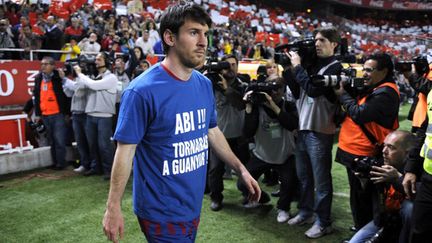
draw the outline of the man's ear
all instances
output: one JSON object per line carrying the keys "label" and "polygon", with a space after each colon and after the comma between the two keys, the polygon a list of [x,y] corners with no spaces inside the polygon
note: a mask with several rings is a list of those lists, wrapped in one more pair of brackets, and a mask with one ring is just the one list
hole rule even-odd
{"label": "man's ear", "polygon": [[163,38],[165,43],[169,46],[171,47],[174,46],[175,42],[175,37],[173,33],[169,30],[166,30],[163,34]]}

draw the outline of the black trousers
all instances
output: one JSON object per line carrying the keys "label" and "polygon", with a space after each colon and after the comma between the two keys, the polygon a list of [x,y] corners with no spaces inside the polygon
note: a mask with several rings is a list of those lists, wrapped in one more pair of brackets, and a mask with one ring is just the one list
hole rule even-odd
{"label": "black trousers", "polygon": [[354,173],[351,169],[351,165],[354,163],[354,159],[361,156],[353,155],[342,150],[338,149],[336,156],[336,161],[346,166],[346,167],[350,189],[350,204],[354,225],[358,230],[370,222],[373,218],[373,201],[372,192],[373,190],[372,185],[368,184],[363,188],[360,180]]}
{"label": "black trousers", "polygon": [[[223,176],[225,172],[225,163],[216,156],[214,152],[210,148],[209,163],[208,176],[207,180],[208,184],[208,188],[210,192],[210,197],[212,201],[222,202],[223,198],[223,194],[222,193],[224,188],[223,181]],[[245,165],[249,159],[249,149],[247,140],[242,138],[231,138],[227,140],[229,145],[231,149],[234,153],[240,160]]]}
{"label": "black trousers", "polygon": [[[252,154],[250,161],[246,164],[246,168],[254,179],[257,180],[263,173],[269,169],[273,169],[278,172],[279,176],[280,183],[280,195],[279,199],[277,203],[277,208],[286,211],[290,211],[290,205],[299,189],[299,184],[296,172],[295,163],[295,156],[293,155],[289,157],[285,163],[280,165],[270,164],[261,160]],[[248,194],[247,187],[243,185],[239,179],[237,185],[238,188],[246,198]],[[268,194],[264,191],[262,191],[261,198],[269,198]]]}
{"label": "black trousers", "polygon": [[412,230],[410,241],[412,243],[422,243],[431,242],[432,240],[431,232],[432,228],[432,175],[426,174],[426,171],[422,177],[421,186],[417,190],[417,194],[414,203],[412,218],[412,225],[411,232]]}

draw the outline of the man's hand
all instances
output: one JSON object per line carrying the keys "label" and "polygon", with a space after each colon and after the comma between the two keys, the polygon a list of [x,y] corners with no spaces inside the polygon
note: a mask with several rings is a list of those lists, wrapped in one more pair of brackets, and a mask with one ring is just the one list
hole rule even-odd
{"label": "man's hand", "polygon": [[225,91],[228,87],[228,83],[227,80],[222,76],[224,75],[219,74],[219,76],[221,79],[222,80],[218,82],[218,84],[222,89],[223,90]]}
{"label": "man's hand", "polygon": [[290,59],[292,66],[295,67],[298,65],[301,65],[301,58],[298,54],[297,52],[291,51],[290,51],[288,55],[288,56]]}
{"label": "man's hand", "polygon": [[342,95],[345,91],[344,87],[345,83],[346,82],[341,81],[339,84],[339,88],[334,88],[334,91],[335,93],[338,97]]}
{"label": "man's hand", "polygon": [[107,207],[103,220],[103,227],[104,233],[110,241],[117,243],[121,239],[123,239],[124,231],[124,221],[120,206],[111,209]]}
{"label": "man's hand", "polygon": [[82,73],[81,68],[77,65],[73,66],[73,67],[77,75]]}
{"label": "man's hand", "polygon": [[412,199],[411,198],[416,192],[416,183],[417,179],[415,174],[413,173],[407,172],[404,177],[402,184],[404,188],[405,194],[406,194],[408,199]]}
{"label": "man's hand", "polygon": [[245,110],[247,114],[250,114],[252,111],[252,104],[250,100],[252,98],[250,97],[253,92],[253,91],[249,90],[251,91],[247,91],[243,97],[243,101],[246,103],[246,107]]}
{"label": "man's hand", "polygon": [[63,78],[65,77],[65,73],[64,73],[63,69],[59,68],[57,70],[59,74],[60,78],[64,79]]}
{"label": "man's hand", "polygon": [[397,169],[392,166],[388,165],[384,165],[380,167],[378,166],[372,166],[372,170],[370,172],[371,177],[370,180],[375,184],[385,182],[395,182],[402,174],[397,171]]}
{"label": "man's hand", "polygon": [[243,185],[245,185],[249,192],[248,199],[249,201],[253,201],[258,202],[261,196],[261,190],[258,183],[250,174],[245,168],[239,175],[240,175],[240,180],[242,181]]}

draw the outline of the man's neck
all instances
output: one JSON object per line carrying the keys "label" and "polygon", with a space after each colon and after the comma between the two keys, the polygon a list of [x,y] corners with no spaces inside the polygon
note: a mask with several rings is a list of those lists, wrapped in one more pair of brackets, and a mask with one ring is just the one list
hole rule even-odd
{"label": "man's neck", "polygon": [[98,68],[98,73],[101,74],[102,74],[108,69],[104,67],[100,67],[102,68]]}
{"label": "man's neck", "polygon": [[162,62],[162,66],[163,65],[171,72],[177,77],[183,81],[185,81],[189,80],[190,77],[193,70],[192,68],[188,68],[181,64],[178,58],[170,57],[167,56]]}

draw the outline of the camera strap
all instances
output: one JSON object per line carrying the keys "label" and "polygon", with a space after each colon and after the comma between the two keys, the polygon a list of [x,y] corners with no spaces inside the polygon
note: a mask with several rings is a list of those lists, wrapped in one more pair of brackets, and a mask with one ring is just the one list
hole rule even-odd
{"label": "camera strap", "polygon": [[381,152],[382,144],[379,144],[377,140],[373,134],[363,125],[365,124],[360,124],[362,125],[359,125],[363,132],[370,141],[375,147],[375,155],[376,157],[380,157],[382,155]]}
{"label": "camera strap", "polygon": [[334,60],[334,61],[323,67],[319,70],[317,74],[319,75],[323,75],[328,68],[333,65],[337,63],[339,63],[339,62],[338,60]]}

